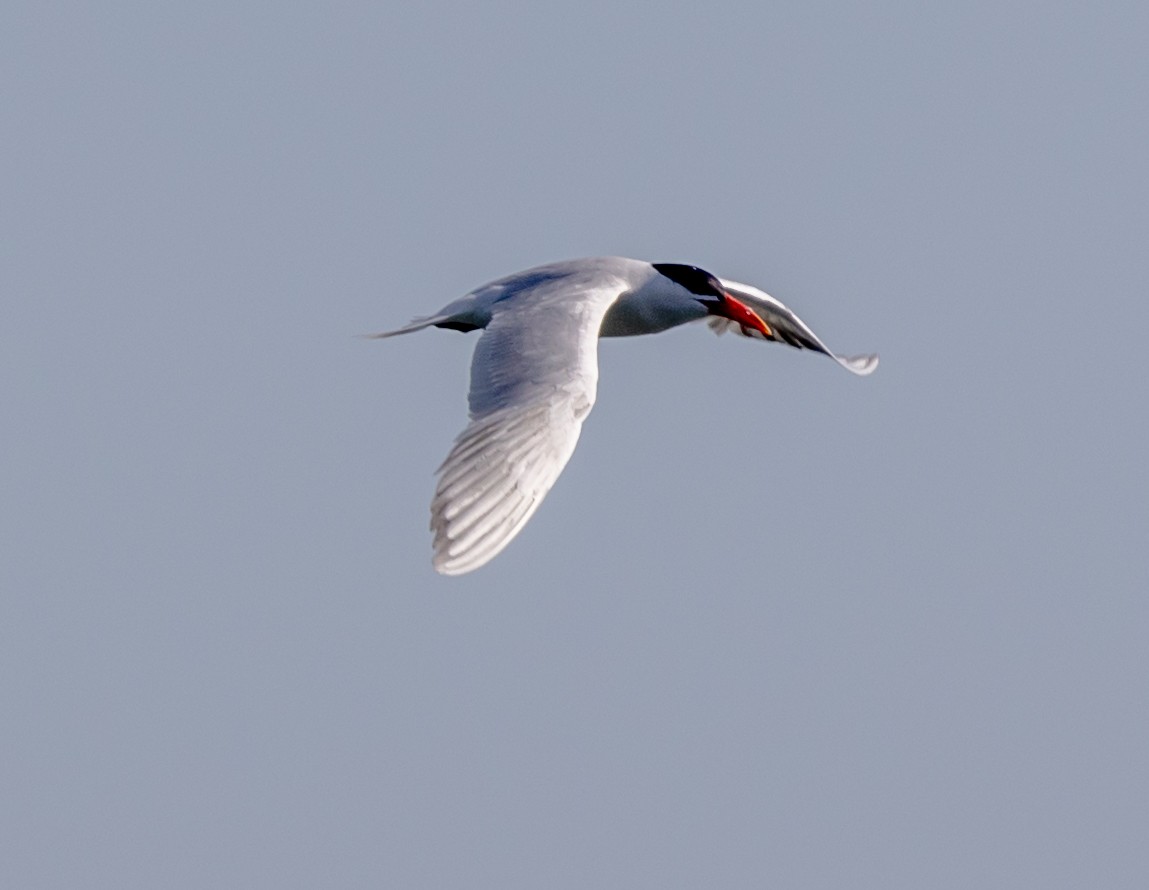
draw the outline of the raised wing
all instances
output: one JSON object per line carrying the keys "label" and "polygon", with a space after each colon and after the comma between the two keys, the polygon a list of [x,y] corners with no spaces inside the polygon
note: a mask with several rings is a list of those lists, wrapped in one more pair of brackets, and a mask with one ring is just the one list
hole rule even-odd
{"label": "raised wing", "polygon": [[602,318],[622,287],[566,280],[549,281],[492,306],[491,320],[476,347],[471,369],[470,424],[457,439],[441,468],[431,510],[435,569],[444,574],[460,574],[476,569],[497,555],[521,530],[555,482],[575,449],[583,421],[594,404],[597,387],[597,340]]}
{"label": "raised wing", "polygon": [[711,328],[720,334],[734,328],[745,336],[757,339],[767,339],[786,343],[797,348],[811,349],[833,358],[838,364],[857,375],[868,375],[878,367],[879,357],[875,354],[844,356],[832,352],[795,313],[778,300],[758,288],[724,279],[719,279],[720,283],[732,296],[746,304],[760,315],[772,332],[770,336],[726,318],[714,316],[707,320]]}

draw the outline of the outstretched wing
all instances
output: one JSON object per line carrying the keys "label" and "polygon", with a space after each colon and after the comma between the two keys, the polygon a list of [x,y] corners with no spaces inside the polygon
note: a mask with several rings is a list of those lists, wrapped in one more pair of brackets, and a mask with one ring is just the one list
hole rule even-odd
{"label": "outstretched wing", "polygon": [[724,279],[719,279],[722,286],[729,294],[747,305],[762,317],[771,332],[770,336],[726,318],[717,316],[711,317],[708,323],[715,332],[720,334],[734,328],[747,337],[779,341],[795,347],[809,349],[826,355],[851,372],[860,375],[868,375],[876,369],[880,358],[875,354],[844,356],[832,352],[797,315],[780,301],[755,287]]}
{"label": "outstretched wing", "polygon": [[438,472],[439,478],[431,508],[435,569],[451,576],[475,570],[498,554],[525,525],[557,479],[575,449],[583,422],[595,401],[598,375],[597,342],[602,318],[622,287],[604,286],[602,281],[580,283],[569,280],[548,282],[493,306],[491,319],[477,345],[472,363],[469,402],[472,421],[459,437]]}

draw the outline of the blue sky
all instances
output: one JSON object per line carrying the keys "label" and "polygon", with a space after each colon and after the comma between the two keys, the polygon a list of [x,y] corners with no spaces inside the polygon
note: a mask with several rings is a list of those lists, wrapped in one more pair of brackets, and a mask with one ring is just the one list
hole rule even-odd
{"label": "blue sky", "polygon": [[[1149,133],[1142,101],[1149,16],[1141,5],[713,4],[697,11],[618,4],[238,4],[12,4],[0,15],[5,129],[0,201],[6,322],[0,329],[0,393],[8,422],[0,492],[0,784],[0,883],[35,887],[593,886],[1144,887],[1149,735],[1145,663],[1149,580],[1144,352]],[[711,335],[702,325],[602,345],[599,399],[570,466],[522,535],[491,565],[460,579],[433,573],[426,524],[434,470],[464,423],[471,337],[439,330],[377,343],[353,335],[397,326],[495,277],[545,261],[601,253],[697,264],[783,298],[837,351],[882,353],[876,375],[858,380],[813,354]]]}

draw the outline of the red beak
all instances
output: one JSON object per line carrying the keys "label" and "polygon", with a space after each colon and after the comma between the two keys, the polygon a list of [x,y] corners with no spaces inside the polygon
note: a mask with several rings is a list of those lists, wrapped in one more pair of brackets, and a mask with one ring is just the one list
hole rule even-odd
{"label": "red beak", "polygon": [[745,304],[731,296],[724,293],[720,302],[714,314],[720,315],[730,319],[745,327],[758,331],[768,338],[773,338],[772,330],[757,313]]}

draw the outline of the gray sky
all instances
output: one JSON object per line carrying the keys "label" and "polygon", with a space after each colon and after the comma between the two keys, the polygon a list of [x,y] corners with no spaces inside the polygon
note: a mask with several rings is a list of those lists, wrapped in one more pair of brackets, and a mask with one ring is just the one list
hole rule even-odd
{"label": "gray sky", "polygon": [[[0,16],[0,283],[0,400],[6,420],[0,484],[0,885],[7,887],[1144,887],[1149,879],[1149,432],[1145,356],[1149,175],[1145,4],[724,3],[662,8],[611,3],[515,4],[48,3],[8,2]],[[603,253],[691,263],[764,288],[792,305],[835,350],[882,353],[878,374],[860,381],[813,354],[711,335],[702,325],[602,345],[600,396],[571,465],[524,533],[486,569],[452,580],[432,572],[427,518],[433,471],[462,426],[472,337],[437,331],[377,344],[352,335],[398,325],[500,275],[548,260]]]}

